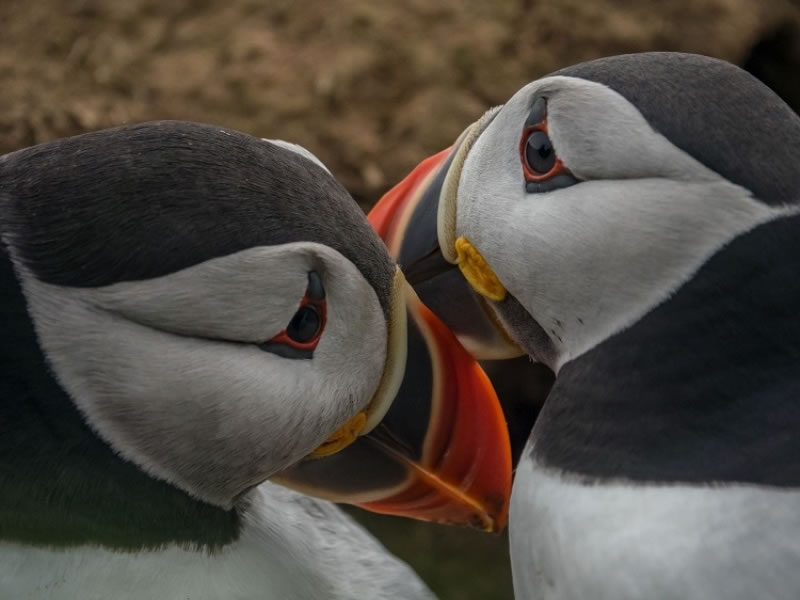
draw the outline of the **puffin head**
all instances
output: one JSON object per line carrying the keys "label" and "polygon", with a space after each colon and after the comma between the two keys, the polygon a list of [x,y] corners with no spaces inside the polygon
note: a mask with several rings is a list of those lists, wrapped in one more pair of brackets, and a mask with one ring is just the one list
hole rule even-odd
{"label": "puffin head", "polygon": [[[5,425],[19,433],[7,450],[11,463],[29,471],[79,456],[86,465],[124,461],[129,478],[143,476],[196,501],[228,512],[247,502],[247,491],[269,478],[325,497],[419,518],[502,528],[511,484],[509,452],[502,413],[487,378],[451,334],[417,299],[353,200],[314,156],[294,144],[260,139],[220,127],[167,120],[94,132],[15,152],[0,159],[0,231],[3,243],[4,387]],[[52,492],[75,505],[82,484]],[[49,434],[40,423],[73,423],[68,433]],[[54,381],[47,393],[35,391],[47,377]]]}
{"label": "puffin head", "polygon": [[746,72],[725,62],[701,56],[673,53],[649,53],[606,58],[567,68],[526,85],[504,105],[491,110],[462,134],[453,147],[426,161],[379,203],[370,216],[422,298],[457,334],[478,358],[495,358],[525,352],[558,372],[560,367],[639,319],[676,290],[718,249],[739,234],[782,213],[800,197],[800,120],[782,100]]}

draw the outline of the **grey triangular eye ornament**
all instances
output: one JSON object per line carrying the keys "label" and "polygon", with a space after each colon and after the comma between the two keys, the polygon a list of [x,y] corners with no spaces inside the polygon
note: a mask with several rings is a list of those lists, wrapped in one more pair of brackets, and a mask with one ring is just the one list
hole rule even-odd
{"label": "grey triangular eye ornament", "polygon": [[541,97],[535,101],[524,126],[519,145],[519,151],[525,183],[525,189],[527,193],[540,193],[562,188],[575,184],[578,180],[574,177],[558,155],[549,134],[547,119],[547,102],[545,98]]}

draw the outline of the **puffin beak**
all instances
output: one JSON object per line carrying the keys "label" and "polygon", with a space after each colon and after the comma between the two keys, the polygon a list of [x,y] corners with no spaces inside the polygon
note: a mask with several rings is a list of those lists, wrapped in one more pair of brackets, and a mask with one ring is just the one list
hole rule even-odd
{"label": "puffin beak", "polygon": [[314,455],[272,478],[277,482],[307,494],[338,502],[354,504],[371,511],[442,523],[468,525],[487,531],[501,531],[506,524],[511,485],[511,465],[510,444],[505,420],[496,395],[485,373],[440,320],[422,304],[398,270],[395,284],[386,371],[375,398],[367,409],[362,431],[349,444],[329,450],[326,444]]}
{"label": "puffin beak", "polygon": [[525,354],[507,334],[482,295],[475,291],[474,278],[470,277],[470,266],[474,272],[475,260],[469,260],[477,251],[464,239],[454,240],[458,183],[466,156],[477,138],[497,113],[493,110],[464,131],[453,146],[422,161],[406,178],[385,194],[368,215],[370,222],[385,242],[390,253],[403,270],[422,302],[438,316],[472,355],[480,359],[507,359]]}

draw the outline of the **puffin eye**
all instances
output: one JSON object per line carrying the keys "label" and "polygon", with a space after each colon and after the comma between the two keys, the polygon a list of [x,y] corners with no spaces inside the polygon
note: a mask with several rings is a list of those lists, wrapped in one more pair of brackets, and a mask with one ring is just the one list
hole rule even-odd
{"label": "puffin eye", "polygon": [[551,171],[555,165],[556,161],[556,155],[551,140],[545,131],[533,130],[528,137],[525,146],[525,162],[529,170],[538,175],[545,175]]}
{"label": "puffin eye", "polygon": [[322,323],[322,319],[318,309],[314,305],[308,304],[301,307],[294,315],[285,331],[287,336],[293,341],[302,344],[307,343],[317,337],[320,332]]}
{"label": "puffin eye", "polygon": [[320,339],[326,323],[326,304],[324,288],[320,276],[313,271],[308,274],[308,286],[298,309],[285,329],[268,341],[259,345],[260,349],[285,358],[300,359],[311,359]]}
{"label": "puffin eye", "polygon": [[526,120],[519,146],[520,158],[522,163],[526,193],[540,193],[572,185],[578,181],[569,171],[558,156],[548,132],[547,113],[547,99],[539,97],[534,103]]}

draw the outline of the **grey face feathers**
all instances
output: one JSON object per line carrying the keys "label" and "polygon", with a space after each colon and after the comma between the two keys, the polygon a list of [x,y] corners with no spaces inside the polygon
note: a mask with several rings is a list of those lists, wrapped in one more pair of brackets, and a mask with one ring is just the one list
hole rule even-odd
{"label": "grey face feathers", "polygon": [[[526,350],[556,369],[636,321],[683,284],[709,256],[735,236],[786,211],[797,170],[780,162],[799,149],[800,120],[770,92],[731,65],[707,60],[712,87],[699,87],[705,58],[657,53],[651,56],[619,57],[573,68],[533,82],[514,95],[485,126],[462,164],[457,192],[440,204],[456,214],[453,240],[439,240],[444,247],[465,236],[483,256],[508,291],[538,323],[549,339]],[[536,111],[544,115],[542,126],[552,144],[554,177],[545,176],[530,190],[524,141]],[[517,321],[516,312],[496,303],[497,312],[520,344],[530,324]],[[761,132],[776,139],[793,138],[772,155]],[[719,81],[730,73],[735,90],[729,99]],[[768,173],[760,163],[772,162],[782,170]],[[567,185],[546,186],[569,176]],[[753,147],[765,157],[756,165]],[[749,147],[741,137],[760,139]],[[728,110],[724,113],[702,117],[697,114]],[[781,180],[782,172],[792,170],[791,176]],[[604,77],[620,89],[603,84]],[[762,107],[749,111],[749,103]],[[679,126],[685,116],[685,130]]]}
{"label": "grey face feathers", "polygon": [[[292,145],[272,143],[218,127],[182,122],[154,122],[102,131],[22,150],[0,159],[0,230],[6,274],[0,311],[7,322],[0,376],[3,386],[0,444],[8,471],[0,471],[1,502],[0,537],[29,541],[61,537],[65,543],[95,542],[121,546],[174,541],[221,544],[237,534],[236,505],[249,489],[308,454],[371,400],[380,382],[387,354],[387,329],[395,267],[354,201],[318,162]],[[299,354],[275,352],[270,343],[310,342],[310,334],[294,332],[301,307],[310,301],[323,316],[312,349]],[[74,522],[77,514],[92,513],[99,500],[107,510],[88,528]],[[206,534],[196,529],[215,520],[220,522]]]}

